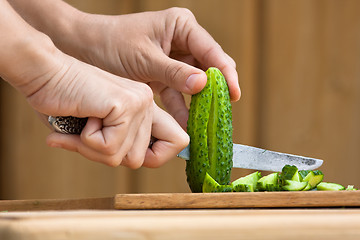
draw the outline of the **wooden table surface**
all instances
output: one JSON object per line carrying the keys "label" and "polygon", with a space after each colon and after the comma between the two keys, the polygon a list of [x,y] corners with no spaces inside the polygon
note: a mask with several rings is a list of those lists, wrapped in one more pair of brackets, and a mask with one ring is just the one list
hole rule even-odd
{"label": "wooden table surface", "polygon": [[89,239],[142,239],[207,239],[293,239],[318,239],[360,239],[360,208],[314,208],[310,209],[290,208],[288,209],[226,209],[150,210],[77,210],[55,211],[9,212],[0,212],[0,240],[16,240]]}

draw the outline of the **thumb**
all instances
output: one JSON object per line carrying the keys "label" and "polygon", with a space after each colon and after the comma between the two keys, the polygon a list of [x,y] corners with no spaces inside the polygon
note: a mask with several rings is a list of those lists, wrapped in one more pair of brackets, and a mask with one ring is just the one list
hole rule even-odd
{"label": "thumb", "polygon": [[181,92],[188,94],[194,94],[200,92],[205,86],[207,81],[207,77],[204,71],[180,61],[175,60],[169,57],[162,53],[158,53],[151,62],[150,71],[150,78],[153,80],[159,81],[171,88],[173,88]]}

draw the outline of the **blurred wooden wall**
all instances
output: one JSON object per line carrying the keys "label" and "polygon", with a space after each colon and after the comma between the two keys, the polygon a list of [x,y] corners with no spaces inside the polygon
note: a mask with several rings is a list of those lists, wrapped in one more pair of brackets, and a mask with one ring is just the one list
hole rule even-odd
{"label": "blurred wooden wall", "polygon": [[[360,2],[355,0],[340,1],[330,0],[313,1],[309,0],[296,0],[292,1],[280,0],[267,1],[253,0],[176,0],[67,0],[73,6],[88,12],[106,14],[123,14],[142,11],[159,10],[175,6],[190,8],[198,20],[236,61],[242,92],[241,101],[233,105],[234,142],[268,148],[274,150],[322,158],[325,162],[322,168],[325,174],[325,180],[360,186],[360,77]],[[0,198],[7,199],[85,197],[111,196],[117,193],[150,192],[189,192],[186,182],[184,161],[175,158],[160,169],[148,169],[130,170],[123,167],[112,168],[91,162],[76,154],[57,149],[50,149],[45,144],[45,138],[49,131],[40,122],[22,97],[10,87],[2,81],[0,87],[1,98],[0,121],[1,140],[0,151]],[[233,179],[249,172],[248,170],[233,170]]]}

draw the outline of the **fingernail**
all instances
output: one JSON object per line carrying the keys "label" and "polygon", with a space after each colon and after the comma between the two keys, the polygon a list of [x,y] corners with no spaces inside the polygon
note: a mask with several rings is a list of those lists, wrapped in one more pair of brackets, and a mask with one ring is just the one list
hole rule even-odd
{"label": "fingernail", "polygon": [[196,84],[198,77],[199,74],[193,74],[191,75],[190,75],[186,81],[186,87],[191,90],[193,90]]}

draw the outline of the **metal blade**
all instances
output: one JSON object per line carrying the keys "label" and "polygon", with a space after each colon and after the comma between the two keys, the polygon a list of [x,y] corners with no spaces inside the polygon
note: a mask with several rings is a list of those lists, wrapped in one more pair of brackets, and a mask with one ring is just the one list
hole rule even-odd
{"label": "metal blade", "polygon": [[[285,165],[294,165],[300,170],[312,170],[318,168],[323,164],[323,160],[300,156],[272,151],[249,146],[238,144],[233,144],[233,167],[236,168],[252,169],[256,170],[269,171],[280,172]],[[179,157],[189,161],[190,156],[189,145],[185,149],[178,154],[178,158]]]}

